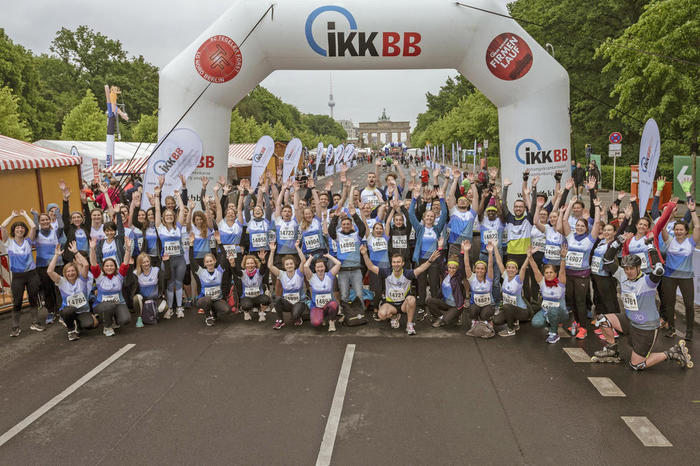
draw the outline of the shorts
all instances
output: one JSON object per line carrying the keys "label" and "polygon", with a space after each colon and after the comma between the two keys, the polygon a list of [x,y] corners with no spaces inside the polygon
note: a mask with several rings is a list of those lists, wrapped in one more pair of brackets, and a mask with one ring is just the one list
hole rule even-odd
{"label": "shorts", "polygon": [[655,342],[658,330],[659,329],[650,330],[640,329],[632,325],[625,312],[615,314],[619,321],[623,333],[628,336],[629,342],[634,352],[635,353],[645,358],[648,357]]}
{"label": "shorts", "polygon": [[389,302],[383,299],[382,304],[388,304],[393,306],[397,311],[397,313],[399,313],[403,312],[401,308],[404,303],[404,301],[403,301],[399,303]]}

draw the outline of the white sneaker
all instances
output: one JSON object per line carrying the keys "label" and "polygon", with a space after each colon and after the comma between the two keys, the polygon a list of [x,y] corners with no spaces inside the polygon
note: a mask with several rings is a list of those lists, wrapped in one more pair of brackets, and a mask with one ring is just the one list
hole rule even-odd
{"label": "white sneaker", "polygon": [[335,332],[336,330],[336,328],[335,321],[329,321],[328,324],[328,331],[331,332]]}
{"label": "white sneaker", "polygon": [[400,314],[397,313],[396,315],[391,318],[390,322],[391,328],[398,329],[400,326]]}
{"label": "white sneaker", "polygon": [[104,327],[103,332],[104,335],[109,337],[115,335],[115,333],[113,329],[109,327]]}
{"label": "white sneaker", "polygon": [[266,315],[265,311],[260,311],[259,313],[259,317],[258,321],[261,322],[267,321],[266,320]]}
{"label": "white sneaker", "polygon": [[181,319],[184,318],[184,310],[182,307],[178,307],[176,311],[177,318]]}
{"label": "white sneaker", "polygon": [[171,319],[174,313],[172,308],[168,308],[164,314],[163,317],[165,319]]}
{"label": "white sneaker", "polygon": [[416,332],[414,328],[414,323],[407,323],[406,332],[409,336],[414,335],[416,335]]}
{"label": "white sneaker", "polygon": [[252,320],[251,314],[250,312],[244,311],[244,320],[246,321],[248,321]]}

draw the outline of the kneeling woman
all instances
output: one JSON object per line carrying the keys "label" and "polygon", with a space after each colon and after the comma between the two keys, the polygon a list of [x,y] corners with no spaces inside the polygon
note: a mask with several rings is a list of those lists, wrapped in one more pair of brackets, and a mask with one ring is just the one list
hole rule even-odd
{"label": "kneeling woman", "polygon": [[[565,267],[560,267],[559,273],[557,279],[557,272],[552,264],[546,264],[541,274],[530,250],[528,258],[536,279],[540,286],[540,290],[542,297],[542,307],[535,315],[532,319],[531,323],[533,327],[538,328],[548,326],[549,332],[546,341],[551,344],[556,343],[560,338],[558,334],[558,327],[560,323],[565,324],[568,320],[568,313],[565,300],[567,275]],[[567,255],[568,249],[565,242],[561,248],[560,257],[564,259]]]}
{"label": "kneeling woman", "polygon": [[55,268],[63,253],[60,245],[56,245],[54,254],[47,268],[47,275],[57,286],[61,294],[62,300],[60,312],[68,332],[69,341],[79,340],[79,331],[98,327],[99,323],[95,315],[91,312],[87,297],[87,289],[88,263],[82,254],[78,253],[76,242],[72,241],[67,249],[74,255],[74,260],[63,265],[63,277],[55,272]]}
{"label": "kneeling woman", "polygon": [[115,258],[105,258],[101,268],[98,264],[96,251],[97,243],[95,239],[90,239],[90,254],[91,272],[95,280],[97,288],[97,294],[95,312],[101,315],[103,324],[103,332],[105,336],[114,336],[114,321],[117,328],[130,322],[130,313],[124,299],[122,292],[124,280],[128,271],[128,264],[131,251],[131,239],[124,237],[124,255],[122,263],[118,268]]}
{"label": "kneeling woman", "polygon": [[[196,303],[197,307],[203,310],[205,315],[205,324],[208,326],[213,326],[215,321],[218,317],[219,313],[225,313],[231,309],[223,298],[223,293],[222,286],[225,269],[230,268],[229,259],[226,254],[226,251],[221,244],[221,239],[220,234],[217,230],[214,235],[217,243],[218,258],[211,253],[206,253],[203,258],[203,267],[200,267],[195,257],[195,252],[193,247],[189,248],[189,258],[193,274],[197,283],[197,287],[200,291]],[[194,244],[195,238],[195,233],[191,232],[189,237],[190,244]]]}
{"label": "kneeling woman", "polygon": [[248,321],[252,319],[251,313],[253,309],[257,309],[259,322],[266,321],[266,311],[271,301],[269,297],[264,294],[263,283],[263,278],[268,274],[267,266],[265,262],[265,258],[268,252],[267,250],[257,250],[258,258],[251,254],[244,256],[242,262],[244,268],[241,273],[242,295],[241,293],[240,307],[244,314],[244,320]]}
{"label": "kneeling woman", "polygon": [[314,327],[318,327],[327,319],[330,333],[336,331],[335,323],[338,312],[338,304],[333,297],[333,285],[341,266],[341,262],[337,259],[329,254],[323,256],[333,263],[331,270],[327,272],[326,265],[323,260],[317,259],[313,265],[315,273],[311,271],[311,262],[315,259],[311,255],[303,265],[303,272],[308,281],[311,290],[310,317],[311,323]]}
{"label": "kneeling woman", "polygon": [[[466,277],[470,285],[471,292],[470,305],[468,309],[471,320],[471,327],[465,335],[484,338],[492,338],[495,334],[491,320],[495,313],[495,309],[492,296],[493,270],[493,244],[487,245],[488,258],[488,265],[482,261],[477,261],[474,266],[473,273],[469,261],[465,261],[465,267]],[[465,241],[462,247],[466,256],[468,256],[471,246],[470,241]]]}
{"label": "kneeling woman", "polygon": [[[291,313],[294,325],[298,326],[302,325],[302,314],[308,310],[306,299],[304,277],[301,264],[297,270],[293,257],[288,255],[283,257],[282,260],[284,271],[282,271],[274,265],[274,254],[277,246],[273,242],[270,246],[270,256],[268,260],[268,267],[273,276],[279,280],[282,288],[282,296],[277,297],[273,305],[277,312],[278,317],[273,327],[274,329],[279,330],[285,325],[283,317],[284,312]],[[300,264],[304,263],[306,259],[300,247],[300,242],[297,240],[296,245],[297,252],[300,259]]]}
{"label": "kneeling woman", "polygon": [[157,313],[163,313],[167,308],[167,303],[164,297],[168,275],[170,269],[168,256],[164,255],[162,259],[161,267],[156,267],[152,265],[151,258],[146,252],[142,252],[137,256],[135,270],[137,288],[133,297],[133,308],[137,315],[136,327],[141,329],[144,325],[143,320],[143,310],[146,305],[154,305]]}
{"label": "kneeling woman", "polygon": [[[498,335],[504,337],[515,335],[516,331],[519,327],[519,320],[526,320],[529,316],[529,312],[526,304],[522,296],[523,284],[532,253],[531,249],[528,251],[526,259],[518,272],[518,264],[514,261],[508,261],[504,267],[498,248],[494,248],[494,253],[497,265],[503,278],[502,291],[502,301],[503,305],[502,312],[495,315],[493,320],[495,325],[501,325],[507,322],[507,328],[498,332]],[[493,242],[489,245],[493,247]]]}

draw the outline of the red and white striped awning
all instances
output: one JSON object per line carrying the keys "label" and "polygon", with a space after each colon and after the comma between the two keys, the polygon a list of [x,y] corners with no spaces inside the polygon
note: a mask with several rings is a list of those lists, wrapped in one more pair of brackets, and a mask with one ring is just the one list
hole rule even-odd
{"label": "red and white striped awning", "polygon": [[74,166],[82,164],[79,156],[68,155],[5,136],[0,135],[0,170],[15,170]]}
{"label": "red and white striped awning", "polygon": [[106,173],[117,174],[141,174],[145,173],[147,166],[148,157],[139,157],[132,160],[126,161],[112,166],[108,168],[103,169],[102,172]]}
{"label": "red and white striped awning", "polygon": [[251,166],[252,164],[252,158],[256,144],[232,144],[229,146],[228,163],[228,168]]}

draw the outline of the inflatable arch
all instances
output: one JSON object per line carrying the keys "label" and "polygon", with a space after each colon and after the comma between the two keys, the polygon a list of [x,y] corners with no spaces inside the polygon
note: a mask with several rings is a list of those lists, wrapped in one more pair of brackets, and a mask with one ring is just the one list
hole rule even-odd
{"label": "inflatable arch", "polygon": [[[551,174],[556,170],[563,170],[565,179],[569,174],[570,152],[569,85],[567,72],[512,19],[468,8],[454,1],[360,0],[347,1],[283,0],[276,3],[258,0],[234,0],[231,7],[160,72],[159,135],[162,139],[175,126],[193,131],[201,139],[202,161],[193,175],[193,185],[202,174],[214,178],[226,174],[231,108],[274,70],[411,69],[438,69],[455,68],[498,107],[501,164],[504,177],[510,177],[514,184],[509,197],[512,202],[518,194],[522,171],[529,169],[532,174]],[[507,14],[502,4],[493,0],[466,0],[471,6]],[[538,187],[542,190],[552,190],[554,181],[548,175]],[[408,70],[403,79],[412,79]]]}

